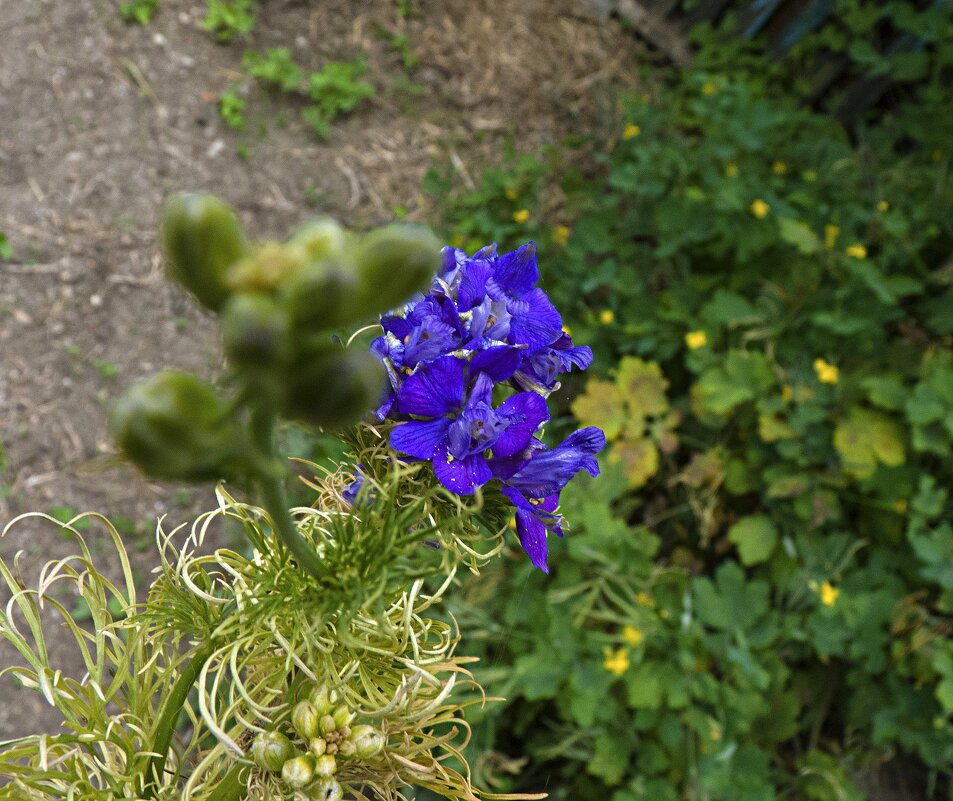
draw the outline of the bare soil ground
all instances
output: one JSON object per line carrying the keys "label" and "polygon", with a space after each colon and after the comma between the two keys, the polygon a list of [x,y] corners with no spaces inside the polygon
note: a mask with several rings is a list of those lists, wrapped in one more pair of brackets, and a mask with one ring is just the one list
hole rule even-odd
{"label": "bare soil ground", "polygon": [[[427,218],[427,201],[420,193],[421,178],[430,164],[452,160],[465,182],[498,158],[504,141],[530,153],[567,135],[617,121],[602,101],[607,86],[633,82],[638,48],[621,29],[586,12],[587,4],[570,0],[422,0],[413,19],[400,19],[391,0],[269,0],[250,39],[221,46],[200,28],[203,11],[199,2],[161,0],[159,13],[147,28],[125,26],[117,16],[118,0],[0,0],[0,231],[8,236],[15,256],[0,265],[0,437],[9,463],[0,478],[0,529],[23,511],[94,510],[123,519],[136,571],[145,578],[157,560],[150,542],[157,514],[179,523],[214,504],[211,487],[189,490],[147,482],[130,469],[108,460],[113,451],[105,425],[105,406],[133,381],[170,365],[214,376],[221,360],[212,322],[165,278],[155,240],[156,214],[163,196],[174,190],[201,187],[233,202],[254,235],[279,235],[316,213],[330,213],[352,226],[388,220],[399,203],[412,218]],[[301,65],[314,69],[331,60],[367,55],[376,97],[336,125],[328,142],[318,142],[296,115],[294,104],[270,100],[249,84],[249,128],[241,135],[223,126],[214,99],[236,80],[243,49],[288,45]],[[16,524],[0,543],[0,556],[9,561],[21,549],[24,580],[30,586],[43,562],[74,551],[57,526],[32,517]],[[0,678],[0,740],[57,725],[55,715],[39,695],[23,691],[10,675]],[[421,63],[409,77],[379,31],[404,32]],[[67,674],[82,676],[77,656],[64,646],[65,631],[53,629],[51,650]],[[104,573],[117,573],[103,533],[92,529],[89,536]],[[10,647],[0,643],[0,669],[19,660]],[[273,124],[278,108],[289,110],[286,127]],[[246,159],[236,154],[238,144],[248,146]]]}

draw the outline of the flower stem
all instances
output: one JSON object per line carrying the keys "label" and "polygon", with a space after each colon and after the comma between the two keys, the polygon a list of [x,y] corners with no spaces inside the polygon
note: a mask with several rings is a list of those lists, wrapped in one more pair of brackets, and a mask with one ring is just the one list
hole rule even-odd
{"label": "flower stem", "polygon": [[245,781],[241,774],[247,769],[246,765],[238,764],[233,767],[230,770],[207,798],[207,801],[239,801],[244,795],[244,791],[247,790]]}
{"label": "flower stem", "polygon": [[161,784],[161,780],[176,723],[190,691],[198,677],[204,665],[215,651],[215,646],[210,644],[198,651],[177,679],[162,708],[156,729],[155,737],[144,779],[143,798],[148,799],[154,798]]}

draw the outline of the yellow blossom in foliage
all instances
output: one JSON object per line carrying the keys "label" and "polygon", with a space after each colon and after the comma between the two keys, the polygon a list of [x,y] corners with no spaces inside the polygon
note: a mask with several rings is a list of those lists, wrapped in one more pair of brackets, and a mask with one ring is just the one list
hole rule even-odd
{"label": "yellow blossom in foliage", "polygon": [[761,219],[766,217],[770,211],[770,205],[761,199],[755,199],[749,207],[751,212],[756,218]]}
{"label": "yellow blossom in foliage", "polygon": [[620,648],[614,651],[609,647],[604,650],[604,659],[603,666],[608,672],[617,677],[625,673],[630,666],[627,648]]}
{"label": "yellow blossom in foliage", "polygon": [[599,321],[604,325],[609,325],[613,323],[615,318],[614,312],[610,309],[603,309],[599,314]]}
{"label": "yellow blossom in foliage", "polygon": [[847,256],[856,259],[865,259],[867,255],[867,250],[862,244],[856,243],[849,246],[845,251]]}
{"label": "yellow blossom in foliage", "polygon": [[560,247],[565,245],[571,233],[571,229],[564,225],[558,225],[553,228],[552,239],[553,243]]}
{"label": "yellow blossom in foliage", "polygon": [[820,382],[828,384],[837,384],[839,380],[839,368],[827,362],[821,358],[817,358],[813,364],[814,369]]}
{"label": "yellow blossom in foliage", "polygon": [[777,175],[784,175],[787,171],[787,165],[782,161],[777,160],[773,162],[771,169],[773,173]]}
{"label": "yellow blossom in foliage", "polygon": [[734,177],[738,175],[738,168],[736,164],[732,163],[728,163],[725,168],[725,175],[728,177]]}
{"label": "yellow blossom in foliage", "polygon": [[519,193],[517,189],[512,187],[506,189],[505,193],[505,197],[509,200],[514,201],[519,197]]}
{"label": "yellow blossom in foliage", "polygon": [[696,350],[703,347],[707,344],[707,336],[705,331],[701,330],[687,332],[685,335],[685,342],[688,348],[692,350]]}
{"label": "yellow blossom in foliage", "polygon": [[714,742],[719,741],[722,737],[722,733],[720,727],[716,723],[712,723],[710,727],[709,734],[710,739]]}
{"label": "yellow blossom in foliage", "polygon": [[904,499],[899,499],[894,502],[893,507],[894,511],[899,514],[906,514],[908,507],[908,501]]}
{"label": "yellow blossom in foliage", "polygon": [[714,82],[710,81],[704,84],[701,91],[704,96],[709,96],[713,95],[718,92],[718,86]]}
{"label": "yellow blossom in foliage", "polygon": [[789,385],[782,386],[781,395],[783,401],[788,402],[792,400],[793,396],[793,388]]}
{"label": "yellow blossom in foliage", "polygon": [[828,607],[833,607],[839,596],[840,590],[834,587],[829,581],[825,581],[820,587],[819,592],[821,603]]}
{"label": "yellow blossom in foliage", "polygon": [[840,229],[837,225],[829,224],[824,227],[824,239],[826,248],[830,250],[834,248],[840,233]]}
{"label": "yellow blossom in foliage", "polygon": [[881,200],[877,205],[877,209],[881,212],[885,212],[889,210],[890,206],[889,202],[885,200]]}
{"label": "yellow blossom in foliage", "polygon": [[625,127],[623,134],[623,139],[629,140],[638,136],[641,134],[641,127],[635,124],[631,123]]}
{"label": "yellow blossom in foliage", "polygon": [[639,629],[631,625],[627,625],[623,628],[622,635],[622,640],[632,647],[637,648],[641,646],[644,640],[644,633]]}
{"label": "yellow blossom in foliage", "polygon": [[654,598],[649,593],[641,590],[636,596],[636,602],[641,606],[649,608],[653,608],[655,604]]}
{"label": "yellow blossom in foliage", "polygon": [[526,209],[520,209],[515,211],[514,210],[512,217],[515,222],[521,224],[525,224],[529,219],[529,211]]}

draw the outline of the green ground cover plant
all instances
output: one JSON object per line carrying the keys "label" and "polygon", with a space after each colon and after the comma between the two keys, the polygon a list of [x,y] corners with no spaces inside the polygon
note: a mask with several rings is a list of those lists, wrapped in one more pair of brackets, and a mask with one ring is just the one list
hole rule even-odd
{"label": "green ground cover plant", "polygon": [[546,789],[556,799],[767,801],[781,797],[821,801],[860,799],[880,763],[899,757],[920,766],[917,792],[928,798],[949,798],[953,758],[953,527],[951,517],[953,410],[953,180],[950,175],[953,130],[934,121],[950,118],[953,102],[938,67],[907,105],[850,130],[806,106],[786,68],[711,39],[692,69],[628,100],[593,172],[552,172],[568,158],[524,158],[487,173],[476,193],[455,193],[448,175],[435,170],[428,181],[448,228],[464,234],[464,246],[536,238],[554,264],[555,292],[573,331],[593,344],[598,375],[577,391],[568,413],[606,430],[608,478],[563,496],[576,522],[547,579],[506,563],[453,608],[464,629],[484,639],[485,676],[504,677],[507,705],[479,723],[482,775],[500,789]]}

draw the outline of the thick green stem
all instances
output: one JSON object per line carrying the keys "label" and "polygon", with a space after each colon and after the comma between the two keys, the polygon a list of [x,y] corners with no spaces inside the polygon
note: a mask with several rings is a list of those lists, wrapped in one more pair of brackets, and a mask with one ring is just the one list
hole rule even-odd
{"label": "thick green stem", "polygon": [[171,741],[177,721],[191,689],[205,664],[214,652],[214,646],[208,645],[195,654],[175,683],[164,704],[161,711],[152,748],[152,755],[147,766],[144,779],[143,796],[146,800],[154,798],[160,786]]}
{"label": "thick green stem", "polygon": [[208,797],[206,801],[240,801],[244,796],[246,788],[247,790],[245,778],[241,774],[248,769],[247,765],[238,764],[231,769]]}

